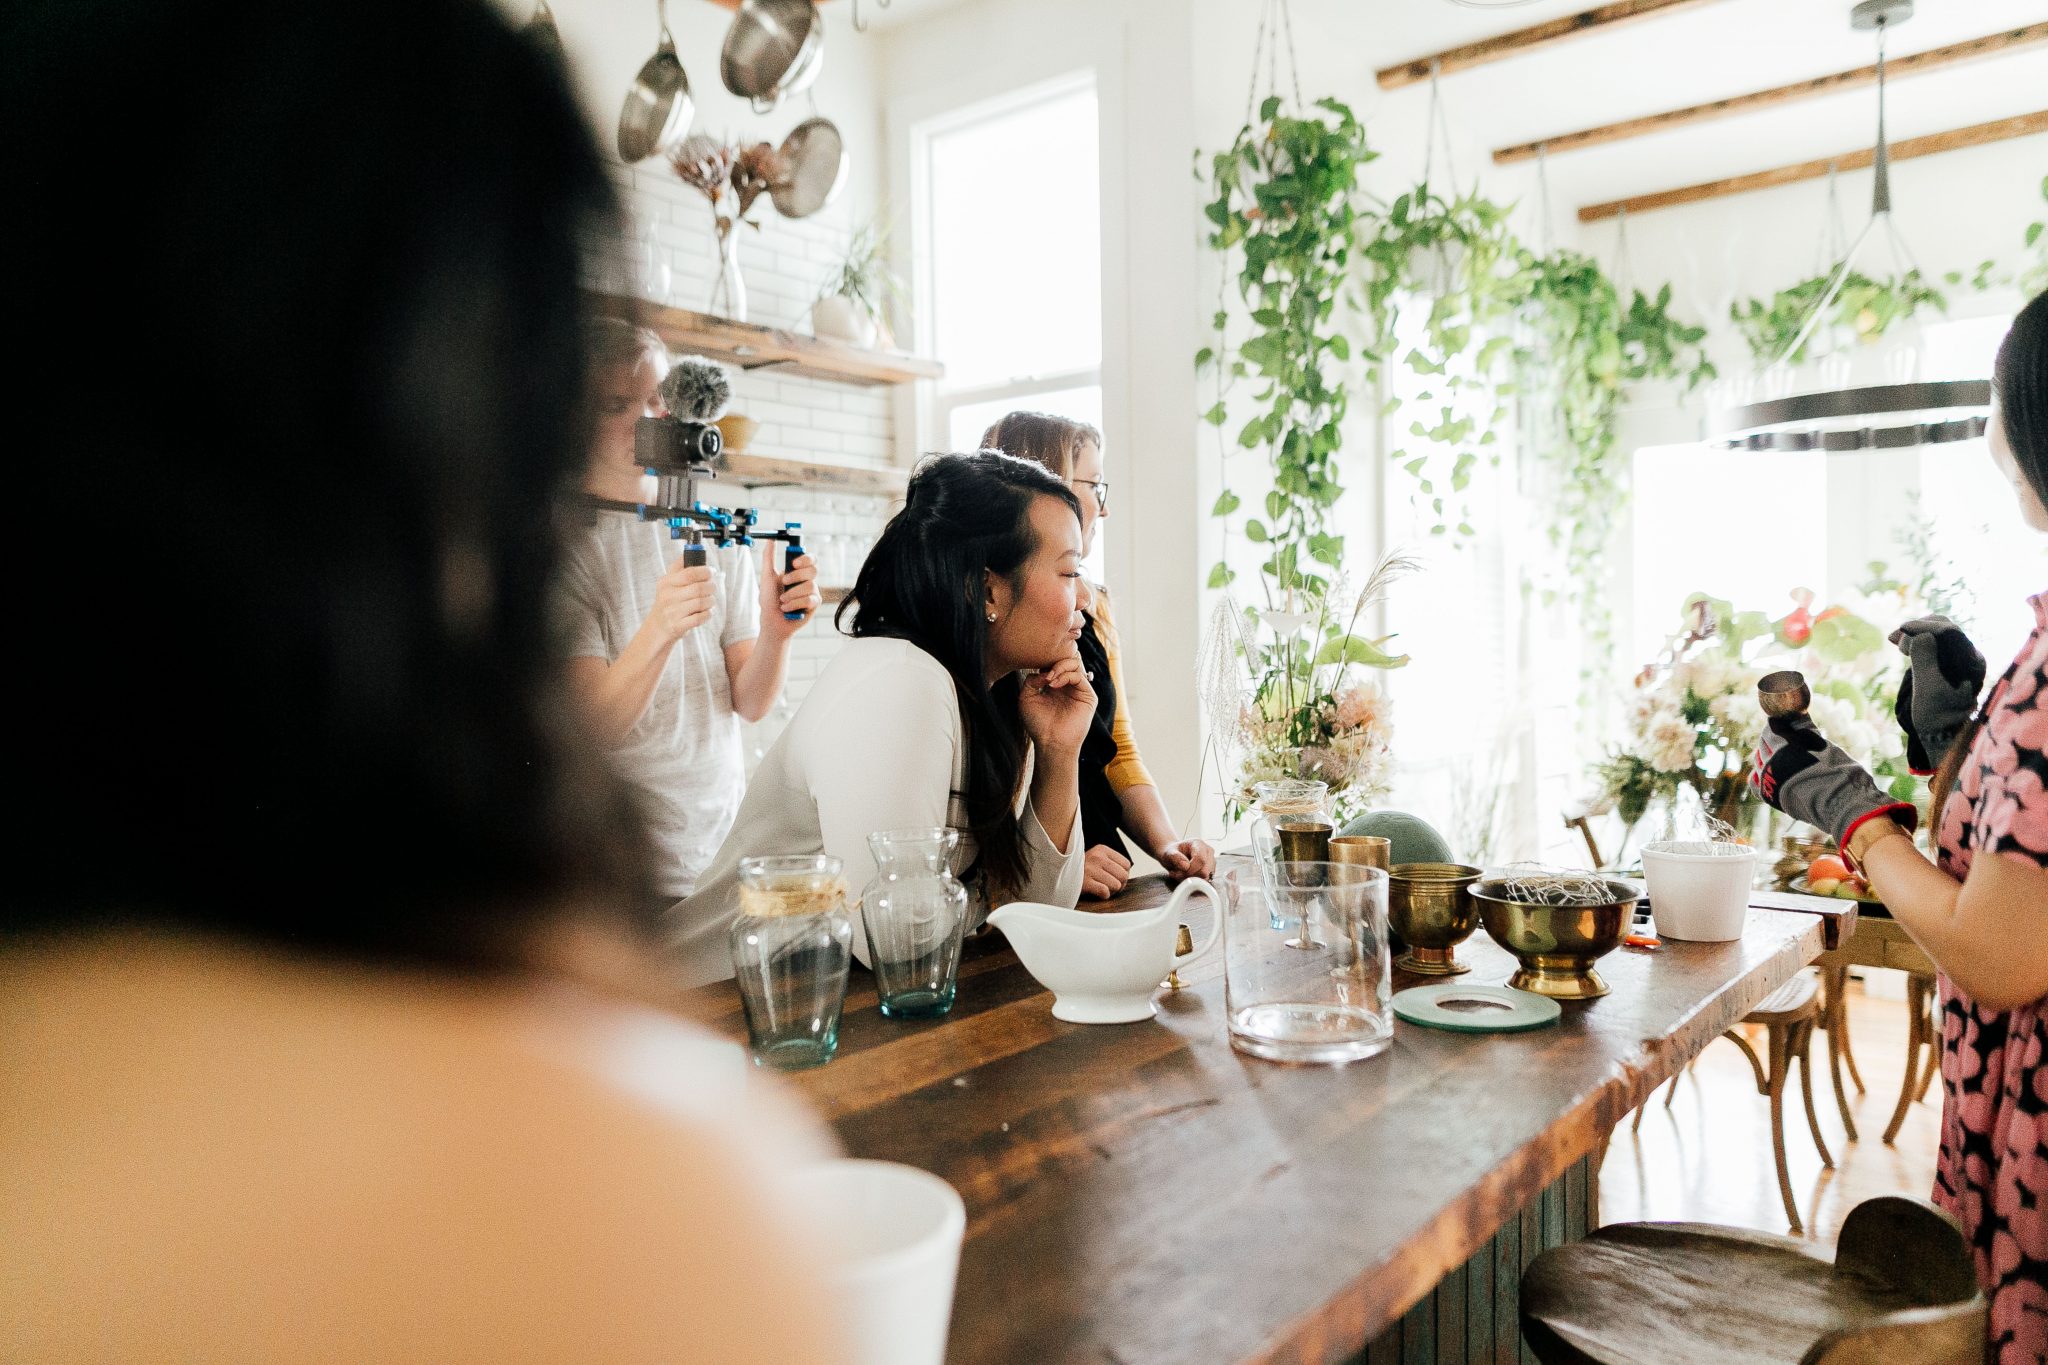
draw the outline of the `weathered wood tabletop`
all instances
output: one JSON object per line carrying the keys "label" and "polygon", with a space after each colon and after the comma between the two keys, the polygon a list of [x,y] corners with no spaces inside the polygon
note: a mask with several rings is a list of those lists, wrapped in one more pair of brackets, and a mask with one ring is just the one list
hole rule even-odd
{"label": "weathered wood tabletop", "polygon": [[[940,1021],[900,1022],[880,1017],[869,977],[856,971],[836,1061],[790,1080],[833,1124],[850,1154],[907,1162],[944,1176],[963,1194],[969,1215],[948,1358],[954,1362],[1339,1361],[1358,1356],[1462,1266],[1573,1170],[1581,1181],[1611,1128],[1658,1085],[1824,949],[1824,916],[1753,908],[1741,941],[1616,951],[1598,965],[1613,991],[1601,1001],[1567,1004],[1560,1026],[1518,1035],[1468,1035],[1400,1025],[1388,1052],[1342,1068],[1281,1066],[1236,1054],[1226,1041],[1220,949],[1182,974],[1184,990],[1161,994],[1156,1022],[1113,1026],[1068,1025],[1050,1017],[1050,998],[993,933],[968,946],[955,1011]],[[1515,963],[1480,930],[1460,950],[1473,983],[1505,983]],[[696,993],[691,1012],[743,1040],[737,993],[729,984]],[[1137,881],[1110,909],[1158,905],[1167,888],[1154,877]],[[1518,1355],[1512,1311],[1473,1328],[1500,1337],[1499,1359]],[[1475,1277],[1469,1309],[1478,1318],[1513,1294],[1480,1293]],[[1198,899],[1187,906],[1199,940],[1209,908]]]}

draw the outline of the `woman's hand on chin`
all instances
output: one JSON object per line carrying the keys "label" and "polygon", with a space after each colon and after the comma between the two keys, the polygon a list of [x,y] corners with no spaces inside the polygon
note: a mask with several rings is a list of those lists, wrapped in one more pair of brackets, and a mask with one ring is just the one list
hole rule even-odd
{"label": "woman's hand on chin", "polygon": [[1018,709],[1028,737],[1041,752],[1077,755],[1098,702],[1076,647],[1071,646],[1067,654],[1041,670],[1024,675]]}

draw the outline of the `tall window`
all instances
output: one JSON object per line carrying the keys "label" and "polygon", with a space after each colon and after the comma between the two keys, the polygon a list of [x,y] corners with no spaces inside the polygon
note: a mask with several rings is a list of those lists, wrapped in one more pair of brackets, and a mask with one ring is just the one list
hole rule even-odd
{"label": "tall window", "polygon": [[[1621,637],[1634,646],[1623,665],[1644,663],[1677,625],[1679,607],[1688,593],[1702,590],[1774,616],[1791,609],[1790,590],[1807,587],[1824,602],[1851,598],[1879,560],[1899,579],[1927,571],[1966,590],[1955,606],[1995,669],[2012,656],[2032,622],[2024,596],[2042,589],[2039,543],[2023,527],[2012,488],[1997,474],[1983,440],[1939,444],[1903,452],[1741,453],[1687,445],[1640,450],[1635,461],[1635,617]],[[1931,380],[1989,375],[1997,345],[2011,324],[2009,314],[1931,323],[1921,330],[1921,373]]]}
{"label": "tall window", "polygon": [[[915,132],[920,253],[927,273],[918,292],[924,311],[923,330],[947,371],[933,390],[927,431],[953,449],[973,449],[987,426],[1010,410],[1032,408],[1102,426],[1101,244],[1097,97],[1091,76],[1082,75],[958,110],[920,125]],[[1100,578],[1099,537],[1090,573]]]}

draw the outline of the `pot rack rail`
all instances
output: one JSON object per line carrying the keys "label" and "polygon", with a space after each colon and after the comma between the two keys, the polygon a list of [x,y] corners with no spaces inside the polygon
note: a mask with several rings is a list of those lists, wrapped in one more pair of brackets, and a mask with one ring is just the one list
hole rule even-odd
{"label": "pot rack rail", "polygon": [[[1844,171],[1872,166],[1876,151],[1874,147],[1715,181],[1586,206],[1576,212],[1580,222],[1593,222],[1616,216],[1713,199],[1823,177],[1832,170]],[[1889,159],[1899,161],[2048,132],[2048,109],[1890,143]]]}

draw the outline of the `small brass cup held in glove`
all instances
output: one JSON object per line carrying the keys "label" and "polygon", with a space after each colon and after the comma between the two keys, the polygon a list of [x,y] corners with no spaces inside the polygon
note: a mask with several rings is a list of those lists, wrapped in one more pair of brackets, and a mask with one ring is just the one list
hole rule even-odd
{"label": "small brass cup held in glove", "polygon": [[1813,698],[1809,686],[1802,673],[1794,670],[1782,670],[1765,675],[1758,683],[1758,697],[1760,706],[1767,718],[1806,714]]}

